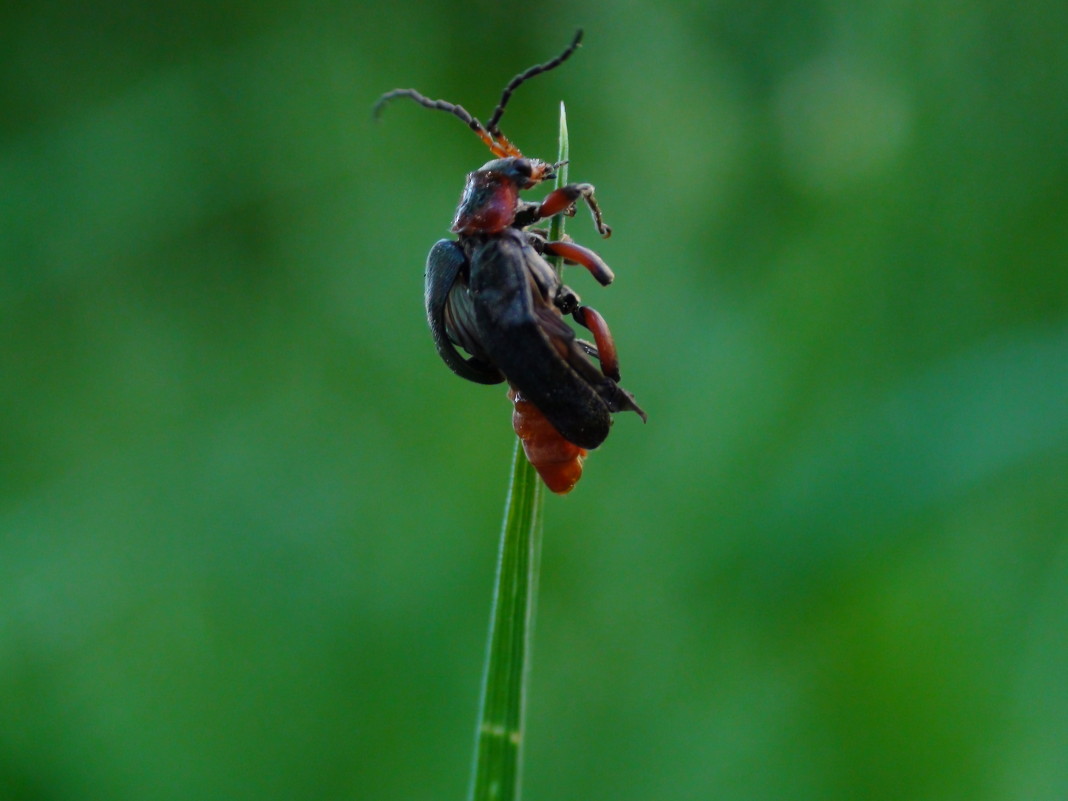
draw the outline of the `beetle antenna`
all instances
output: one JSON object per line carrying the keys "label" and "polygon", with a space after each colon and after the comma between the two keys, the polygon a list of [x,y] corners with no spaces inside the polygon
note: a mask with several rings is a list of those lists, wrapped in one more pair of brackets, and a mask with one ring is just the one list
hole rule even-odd
{"label": "beetle antenna", "polygon": [[579,28],[576,32],[571,42],[564,51],[550,61],[533,66],[512,78],[503,91],[501,98],[487,124],[484,125],[460,105],[443,100],[433,100],[412,89],[396,89],[382,95],[375,104],[372,111],[373,117],[377,118],[386,104],[399,97],[406,97],[428,108],[444,111],[460,119],[473,130],[495,155],[502,157],[522,155],[516,146],[511,143],[501,132],[498,125],[513,92],[526,81],[538,75],[556,68],[569,58],[579,46],[583,37],[583,29]]}
{"label": "beetle antenna", "polygon": [[378,118],[385,106],[391,101],[399,97],[407,97],[428,108],[445,111],[459,118],[477,133],[482,133],[486,130],[479,121],[472,116],[466,109],[457,104],[453,104],[443,100],[431,100],[413,89],[396,89],[382,95],[374,105],[372,112],[374,118]]}
{"label": "beetle antenna", "polygon": [[502,157],[519,157],[523,154],[500,132],[492,134],[462,106],[442,100],[431,100],[413,89],[396,89],[382,95],[372,109],[373,118],[377,118],[386,104],[397,97],[407,97],[427,108],[444,111],[457,117],[470,127],[488,147],[495,156]]}
{"label": "beetle antenna", "polygon": [[548,62],[531,67],[513,78],[505,88],[499,102],[485,127],[491,136],[496,138],[501,136],[498,124],[514,90],[531,78],[555,68],[568,59],[578,47],[583,37],[583,31],[580,27],[569,45],[560,55]]}

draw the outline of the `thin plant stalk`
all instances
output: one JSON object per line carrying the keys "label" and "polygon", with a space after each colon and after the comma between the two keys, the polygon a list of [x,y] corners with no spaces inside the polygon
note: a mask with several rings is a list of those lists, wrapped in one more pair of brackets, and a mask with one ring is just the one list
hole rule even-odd
{"label": "thin plant stalk", "polygon": [[[517,437],[503,523],[480,707],[469,801],[516,801],[520,800],[526,697],[534,624],[541,546],[544,487],[525,455]],[[568,141],[565,110],[561,102],[558,163],[568,160]],[[556,242],[563,237],[563,214],[558,214],[550,222],[550,238]],[[556,186],[565,185],[567,178],[567,163],[558,169]],[[555,269],[560,272],[563,260],[555,259]]]}

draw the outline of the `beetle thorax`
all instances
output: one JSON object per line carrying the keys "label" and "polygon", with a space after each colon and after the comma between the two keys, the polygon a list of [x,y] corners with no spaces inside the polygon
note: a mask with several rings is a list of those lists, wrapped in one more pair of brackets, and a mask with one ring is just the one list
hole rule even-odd
{"label": "beetle thorax", "polygon": [[519,188],[511,177],[500,172],[484,169],[468,174],[462,196],[451,229],[456,234],[494,234],[511,225],[515,218],[519,196]]}

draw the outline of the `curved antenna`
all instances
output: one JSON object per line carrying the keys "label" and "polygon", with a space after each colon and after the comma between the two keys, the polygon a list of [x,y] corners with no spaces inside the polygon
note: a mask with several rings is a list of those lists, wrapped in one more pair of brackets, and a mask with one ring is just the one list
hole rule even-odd
{"label": "curved antenna", "polygon": [[513,78],[505,88],[499,102],[485,127],[491,136],[496,137],[501,136],[498,124],[514,90],[531,78],[555,68],[568,59],[580,45],[584,31],[580,28],[567,48],[555,58],[543,64],[536,65],[526,70]]}
{"label": "curved antenna", "polygon": [[432,100],[413,89],[396,89],[382,95],[375,104],[372,111],[374,117],[377,118],[386,104],[399,97],[406,97],[427,108],[444,111],[457,117],[470,127],[489,148],[493,154],[499,157],[518,157],[523,154],[501,134],[491,135],[482,124],[462,106],[443,100]]}
{"label": "curved antenna", "polygon": [[428,108],[444,111],[458,117],[477,133],[484,133],[485,129],[480,122],[461,106],[442,100],[431,100],[413,89],[396,89],[382,95],[376,102],[372,111],[374,118],[378,118],[384,106],[394,99],[400,97],[407,97]]}
{"label": "curved antenna", "polygon": [[531,67],[513,78],[505,88],[500,100],[491,117],[488,125],[484,125],[462,106],[443,100],[433,100],[412,89],[396,89],[382,95],[376,102],[372,111],[373,117],[377,118],[386,104],[397,98],[406,97],[429,109],[444,111],[458,118],[471,128],[488,147],[493,154],[500,158],[522,156],[520,150],[505,137],[497,125],[514,90],[524,82],[535,76],[553,69],[568,59],[577,48],[582,40],[583,30],[578,29],[571,43],[562,53],[550,61]]}

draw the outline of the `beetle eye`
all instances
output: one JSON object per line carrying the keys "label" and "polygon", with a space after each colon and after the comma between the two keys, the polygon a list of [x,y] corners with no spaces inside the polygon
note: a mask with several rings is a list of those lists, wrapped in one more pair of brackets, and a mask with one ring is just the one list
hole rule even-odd
{"label": "beetle eye", "polygon": [[533,172],[532,164],[526,158],[517,158],[514,163],[514,168],[516,172],[524,177],[529,178],[532,176]]}

